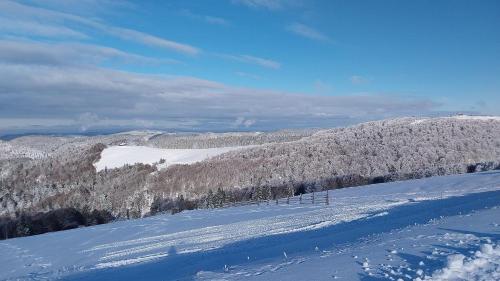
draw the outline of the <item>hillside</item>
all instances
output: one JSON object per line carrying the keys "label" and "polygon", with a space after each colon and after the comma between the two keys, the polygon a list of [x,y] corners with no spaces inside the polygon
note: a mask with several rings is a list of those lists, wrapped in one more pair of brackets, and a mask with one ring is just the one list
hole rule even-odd
{"label": "hillside", "polygon": [[438,177],[341,189],[329,192],[330,204],[292,201],[288,205],[284,199],[277,204],[264,204],[212,210],[194,210],[171,216],[166,214],[142,219],[115,222],[110,224],[0,241],[0,280],[244,280],[496,280],[499,276],[500,249],[498,238],[500,211],[500,173],[496,171],[473,174]]}
{"label": "hillside", "polygon": [[[11,147],[14,154],[0,162],[0,215],[4,216],[0,224],[2,231],[10,236],[27,235],[107,221],[110,217],[135,218],[158,212],[177,212],[185,209],[215,207],[231,202],[250,200],[265,200],[314,191],[383,182],[496,169],[500,166],[500,120],[496,117],[475,117],[460,116],[440,118],[404,118],[371,122],[345,128],[317,131],[285,131],[270,133],[242,133],[193,135],[172,135],[155,132],[139,132],[131,134],[117,134],[108,136],[55,138],[25,137],[2,143]],[[143,164],[128,163],[122,167],[97,171],[95,166],[101,159],[103,150],[133,145],[141,147],[153,147],[165,149],[229,147],[251,145],[198,162],[204,158],[186,162],[166,162],[181,165]],[[18,153],[20,147],[42,152],[34,159],[26,158],[30,153]],[[76,223],[73,219],[65,221],[66,213],[79,218]],[[47,226],[53,216],[57,218],[58,224]],[[60,213],[49,213],[58,209]]]}
{"label": "hillside", "polygon": [[457,118],[434,118],[422,119],[408,118],[371,122],[351,127],[321,131],[297,141],[277,144],[270,144],[250,149],[227,153],[209,160],[187,166],[173,166],[159,172],[154,182],[153,190],[175,196],[181,192],[186,197],[203,196],[208,190],[220,187],[229,190],[243,190],[247,193],[256,193],[258,188],[264,189],[265,197],[284,196],[301,192],[328,189],[379,182],[470,172],[497,168],[500,164],[500,118],[469,118],[459,117]]}

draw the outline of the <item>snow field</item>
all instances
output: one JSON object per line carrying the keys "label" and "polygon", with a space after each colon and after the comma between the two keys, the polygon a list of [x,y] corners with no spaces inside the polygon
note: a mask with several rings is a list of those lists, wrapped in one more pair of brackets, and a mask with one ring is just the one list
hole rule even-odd
{"label": "snow field", "polygon": [[496,274],[498,253],[497,241],[500,221],[500,172],[493,172],[429,178],[417,180],[388,183],[329,191],[331,205],[287,204],[254,205],[222,209],[186,211],[175,215],[164,215],[34,236],[0,241],[0,280],[36,280],[40,279],[89,280],[328,280],[334,279],[353,280],[375,278],[386,280],[434,280],[446,280],[447,276],[460,276],[456,266],[460,259],[447,256],[462,254],[464,268],[469,268],[468,274]]}
{"label": "snow field", "polygon": [[97,171],[108,169],[118,168],[128,164],[132,165],[137,163],[150,164],[158,163],[161,159],[165,159],[165,163],[159,165],[159,168],[164,168],[171,165],[178,164],[190,164],[204,160],[221,154],[227,152],[244,148],[247,147],[228,147],[201,149],[165,149],[142,146],[111,146],[102,151],[100,160],[94,164]]}

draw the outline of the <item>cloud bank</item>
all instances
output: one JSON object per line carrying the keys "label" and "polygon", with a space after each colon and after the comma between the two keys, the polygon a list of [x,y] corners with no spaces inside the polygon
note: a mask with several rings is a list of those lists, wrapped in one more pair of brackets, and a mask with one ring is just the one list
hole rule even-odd
{"label": "cloud bank", "polygon": [[418,115],[432,112],[438,105],[431,101],[380,95],[322,96],[235,87],[211,81],[189,77],[147,75],[80,65],[1,63],[0,68],[0,129],[8,131],[38,127],[53,127],[62,126],[67,129],[116,128],[125,127],[190,130],[222,130],[235,128],[235,124],[244,129],[267,129],[316,126],[328,127],[365,120],[403,115]]}
{"label": "cloud bank", "polygon": [[[315,83],[316,94],[239,87],[195,77],[166,75],[143,74],[118,69],[131,69],[109,66],[115,64],[152,65],[180,63],[173,59],[149,57],[97,44],[92,37],[97,34],[186,55],[191,59],[209,55],[236,62],[255,65],[278,72],[282,67],[281,62],[248,54],[223,54],[205,51],[198,47],[135,30],[107,24],[99,19],[6,0],[0,3],[0,135],[21,132],[79,132],[97,130],[113,130],[146,128],[170,130],[263,130],[284,128],[327,127],[350,124],[362,121],[405,115],[432,115],[439,109],[440,105],[430,100],[381,94],[324,95],[331,91],[331,85],[320,80]],[[322,41],[330,41],[329,37],[309,27],[298,23],[290,26],[290,31],[307,38]],[[272,10],[283,9],[288,1],[265,0],[235,1],[247,6]],[[229,24],[225,19],[188,13],[188,16],[214,24]],[[260,79],[265,77],[235,70],[238,76]],[[85,11],[95,9],[96,2],[90,1]],[[57,6],[57,1],[50,1],[51,6]],[[68,10],[70,6],[64,6],[62,10]]]}

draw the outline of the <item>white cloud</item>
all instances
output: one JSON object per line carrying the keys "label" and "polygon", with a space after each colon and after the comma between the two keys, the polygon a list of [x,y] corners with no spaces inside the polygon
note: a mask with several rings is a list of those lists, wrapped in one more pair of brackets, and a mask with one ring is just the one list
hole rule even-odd
{"label": "white cloud", "polygon": [[281,64],[275,61],[258,57],[247,55],[242,55],[238,57],[241,58],[242,61],[252,63],[265,67],[270,68],[277,69],[281,67]]}
{"label": "white cloud", "polygon": [[279,11],[292,8],[300,8],[304,6],[304,0],[232,0],[231,3],[244,6],[251,8],[258,9],[264,9],[272,11]]}
{"label": "white cloud", "polygon": [[86,39],[89,37],[83,33],[66,27],[53,25],[42,24],[38,22],[32,21],[23,21],[11,19],[4,18],[0,18],[0,32],[3,32],[5,34],[28,34],[37,36],[48,37],[56,37],[80,39]]}
{"label": "white cloud", "polygon": [[85,131],[86,131],[94,124],[99,121],[99,118],[97,114],[90,112],[84,112],[78,116],[78,122],[80,125],[80,131],[84,132]]}
{"label": "white cloud", "polygon": [[204,16],[201,17],[207,22],[213,24],[226,25],[230,24],[228,23],[230,22],[225,19],[218,17],[204,15]]}
{"label": "white cloud", "polygon": [[351,83],[355,85],[358,85],[367,83],[371,81],[371,79],[363,76],[357,75],[352,75],[349,80],[350,80]]}
{"label": "white cloud", "polygon": [[199,48],[186,44],[170,40],[135,30],[108,25],[100,21],[83,17],[77,15],[50,10],[42,8],[29,6],[7,0],[0,1],[0,15],[10,18],[14,17],[18,18],[36,20],[43,22],[43,25],[49,24],[53,25],[57,23],[61,24],[66,22],[70,22],[74,24],[82,24],[113,36],[142,44],[171,50],[190,55],[195,55],[201,52]]}
{"label": "white cloud", "polygon": [[94,16],[97,14],[116,14],[122,12],[123,10],[127,11],[131,11],[132,9],[136,8],[135,4],[128,1],[118,0],[29,0],[29,2],[37,5],[43,7],[59,11],[68,12],[75,14],[90,16]]}
{"label": "white cloud", "polygon": [[265,8],[271,10],[278,10],[283,8],[287,5],[287,1],[285,0],[232,0],[233,3],[238,4],[244,5],[253,8]]}
{"label": "white cloud", "polygon": [[200,49],[190,45],[168,40],[155,36],[141,32],[135,30],[117,27],[103,25],[101,24],[96,24],[94,26],[114,36],[127,40],[138,42],[146,45],[169,49],[186,54],[193,55],[200,53]]}
{"label": "white cloud", "polygon": [[167,129],[230,129],[239,116],[246,116],[240,122],[240,126],[251,126],[255,129],[286,127],[331,126],[348,122],[392,116],[425,114],[435,110],[438,105],[428,100],[379,95],[321,96],[232,87],[221,83],[189,77],[162,76],[138,74],[92,67],[72,66],[24,65],[4,63],[0,65],[0,119],[5,129],[20,125],[9,121],[21,118],[67,120],[59,125],[73,127],[77,130],[83,127],[80,116],[91,116],[92,123],[85,123],[83,128],[120,126],[139,127],[141,123],[153,127]]}
{"label": "white cloud", "polygon": [[326,35],[310,27],[300,23],[293,23],[287,27],[287,31],[288,30],[300,36],[311,39],[319,41],[331,42],[332,40]]}
{"label": "white cloud", "polygon": [[269,59],[254,56],[248,55],[239,55],[221,54],[217,54],[215,55],[226,59],[228,59],[244,63],[258,65],[262,67],[274,69],[278,69],[282,66],[279,62]]}
{"label": "white cloud", "polygon": [[123,63],[146,64],[157,64],[178,63],[178,61],[162,58],[152,58],[126,52],[113,48],[89,44],[71,43],[43,43],[25,40],[26,41],[0,40],[0,61],[19,64],[35,64],[58,65],[72,65],[81,64],[88,65],[97,64],[104,61],[118,61]]}
{"label": "white cloud", "polygon": [[245,117],[241,117],[241,115],[239,118],[238,116],[234,122],[232,127],[235,128],[243,127],[248,128],[255,124],[258,121],[255,119],[246,119]]}
{"label": "white cloud", "polygon": [[229,21],[223,18],[214,16],[196,14],[190,11],[190,10],[185,9],[181,11],[181,14],[189,18],[190,18],[203,21],[210,24],[221,25],[229,25],[230,23]]}
{"label": "white cloud", "polygon": [[253,125],[257,122],[255,119],[248,119],[244,121],[243,124],[246,128],[247,128]]}
{"label": "white cloud", "polygon": [[331,94],[333,90],[333,87],[328,83],[322,80],[318,79],[314,81],[313,85],[315,93],[320,94]]}
{"label": "white cloud", "polygon": [[257,80],[262,78],[258,75],[253,74],[245,72],[239,71],[235,72],[236,75],[247,78],[255,79]]}

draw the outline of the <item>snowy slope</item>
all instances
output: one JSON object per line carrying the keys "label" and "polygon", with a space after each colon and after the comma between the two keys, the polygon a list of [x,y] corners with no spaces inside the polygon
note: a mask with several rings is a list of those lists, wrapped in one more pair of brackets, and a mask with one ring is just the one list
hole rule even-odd
{"label": "snowy slope", "polygon": [[174,164],[192,164],[223,153],[244,148],[245,147],[226,147],[202,149],[164,149],[142,146],[112,146],[103,150],[100,160],[94,164],[97,171],[101,171],[101,170],[121,167],[127,164],[133,165],[137,163],[152,164],[160,161],[160,159],[164,159],[165,163],[161,165],[161,169]]}
{"label": "snowy slope", "polygon": [[[482,121],[500,121],[500,116],[492,116],[476,115],[478,116],[470,115],[454,115],[456,116],[444,117],[440,117],[443,119],[452,119],[463,120]],[[414,125],[429,121],[431,121],[435,118],[421,118],[423,119],[418,119],[409,124]]]}
{"label": "snowy slope", "polygon": [[[336,278],[344,280],[411,280],[415,279],[454,280],[452,276],[466,276],[464,280],[498,280],[500,258],[497,244],[500,237],[500,171],[483,173],[431,178],[342,189],[330,192],[331,205],[289,204],[256,205],[225,209],[188,211],[173,216],[165,215],[35,236],[0,241],[0,280],[32,280],[61,278],[67,280],[329,280]],[[473,279],[474,274],[485,277]]]}
{"label": "snowy slope", "polygon": [[489,120],[500,121],[500,116],[480,116],[462,115],[459,115],[455,116],[449,117],[452,118],[463,120]]}

